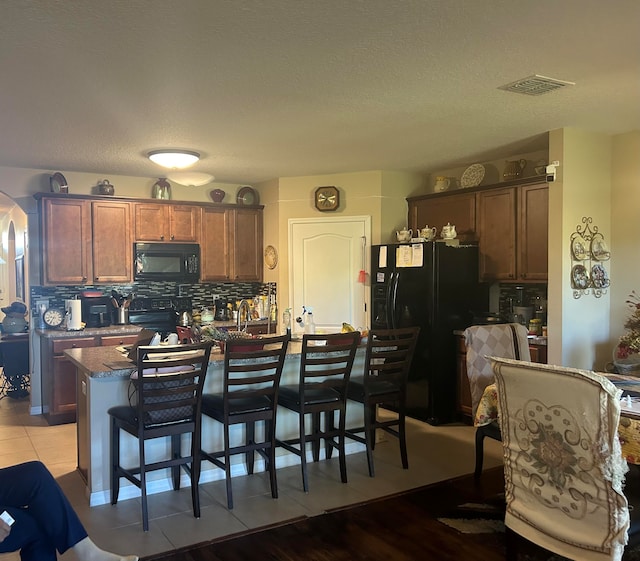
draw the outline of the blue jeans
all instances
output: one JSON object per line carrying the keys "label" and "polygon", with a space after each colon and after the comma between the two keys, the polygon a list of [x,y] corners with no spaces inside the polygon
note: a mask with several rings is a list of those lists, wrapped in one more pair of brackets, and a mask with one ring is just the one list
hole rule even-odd
{"label": "blue jeans", "polygon": [[86,537],[87,533],[64,493],[42,462],[33,461],[0,469],[0,512],[7,510],[15,520],[10,533],[4,541],[0,542],[0,553],[20,551],[22,561],[57,561],[56,550],[61,554]]}

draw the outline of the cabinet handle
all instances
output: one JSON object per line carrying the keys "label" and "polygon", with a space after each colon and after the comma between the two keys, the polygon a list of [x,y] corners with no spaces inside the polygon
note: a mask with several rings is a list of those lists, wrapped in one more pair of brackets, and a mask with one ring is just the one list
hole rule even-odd
{"label": "cabinet handle", "polygon": [[164,240],[164,235],[161,235],[160,238],[160,240]]}
{"label": "cabinet handle", "polygon": [[173,235],[171,235],[170,239],[173,241],[175,238],[175,236]]}

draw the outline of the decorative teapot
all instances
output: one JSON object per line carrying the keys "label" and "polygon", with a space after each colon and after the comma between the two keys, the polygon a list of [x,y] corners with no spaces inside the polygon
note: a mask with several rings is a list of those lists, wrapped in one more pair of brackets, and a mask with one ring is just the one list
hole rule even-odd
{"label": "decorative teapot", "polygon": [[450,185],[450,179],[447,177],[441,176],[437,176],[435,181],[434,190],[434,191],[439,192],[440,192],[444,191],[448,189]]}
{"label": "decorative teapot", "polygon": [[450,223],[447,223],[447,225],[443,226],[441,232],[441,234],[442,238],[447,239],[454,239],[457,235],[455,225],[451,225]]}
{"label": "decorative teapot", "polygon": [[426,240],[431,240],[435,238],[437,231],[435,227],[429,228],[427,224],[423,229],[419,230],[419,235]]}
{"label": "decorative teapot", "polygon": [[506,163],[503,174],[503,179],[507,180],[519,178],[527,163],[525,159],[521,159],[517,161],[506,161]]}
{"label": "decorative teapot", "polygon": [[411,240],[413,234],[412,229],[408,229],[405,227],[404,229],[400,231],[396,231],[396,235],[398,243],[399,242],[407,242]]}

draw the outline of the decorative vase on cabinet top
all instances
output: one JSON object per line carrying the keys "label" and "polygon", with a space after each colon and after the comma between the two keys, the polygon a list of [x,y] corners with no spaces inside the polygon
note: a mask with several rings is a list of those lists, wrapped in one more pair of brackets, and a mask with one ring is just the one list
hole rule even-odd
{"label": "decorative vase on cabinet top", "polygon": [[503,178],[506,180],[515,179],[520,177],[527,163],[525,159],[521,159],[517,161],[506,161],[506,163],[503,174]]}
{"label": "decorative vase on cabinet top", "polygon": [[152,194],[152,198],[159,199],[163,199],[167,200],[171,199],[171,186],[166,178],[161,178],[153,185]]}

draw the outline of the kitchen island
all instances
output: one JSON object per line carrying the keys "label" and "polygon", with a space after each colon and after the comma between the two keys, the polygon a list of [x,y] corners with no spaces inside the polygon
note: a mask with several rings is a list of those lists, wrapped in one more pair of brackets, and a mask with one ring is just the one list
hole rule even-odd
{"label": "kitchen island", "polygon": [[[65,355],[77,368],[77,433],[78,469],[87,483],[87,495],[90,506],[110,503],[110,437],[108,409],[113,406],[129,404],[131,390],[130,376],[136,366],[114,346],[65,349]],[[224,356],[214,347],[211,354],[205,385],[205,393],[222,392]],[[297,384],[300,365],[301,342],[291,341],[288,347],[281,384]],[[208,451],[223,449],[222,424],[204,416],[202,428],[202,447]],[[295,438],[299,433],[298,415],[284,408],[278,408],[277,435],[279,439]],[[172,490],[169,470],[158,470],[147,475],[147,494]],[[136,465],[138,461],[138,441],[129,435],[123,434],[121,438],[121,461],[123,465]],[[170,439],[159,438],[146,444],[147,463],[166,458],[170,448]],[[363,405],[353,402],[347,406],[347,426],[363,426]],[[202,465],[201,483],[224,478],[224,472],[205,461]],[[280,448],[277,451],[277,467],[299,464],[299,457]],[[121,480],[120,500],[141,496],[140,490],[125,480]],[[243,455],[232,456],[232,476],[246,474]],[[358,348],[353,370],[353,374],[360,374],[364,369],[365,347]],[[244,441],[244,426],[231,427],[231,445]],[[347,440],[346,454],[365,451],[362,444]],[[256,454],[256,471],[264,471],[264,461]],[[188,476],[183,472],[181,483],[185,487],[191,485]],[[184,435],[182,444],[185,451],[190,447],[189,437]],[[259,423],[257,430],[263,430]]]}

